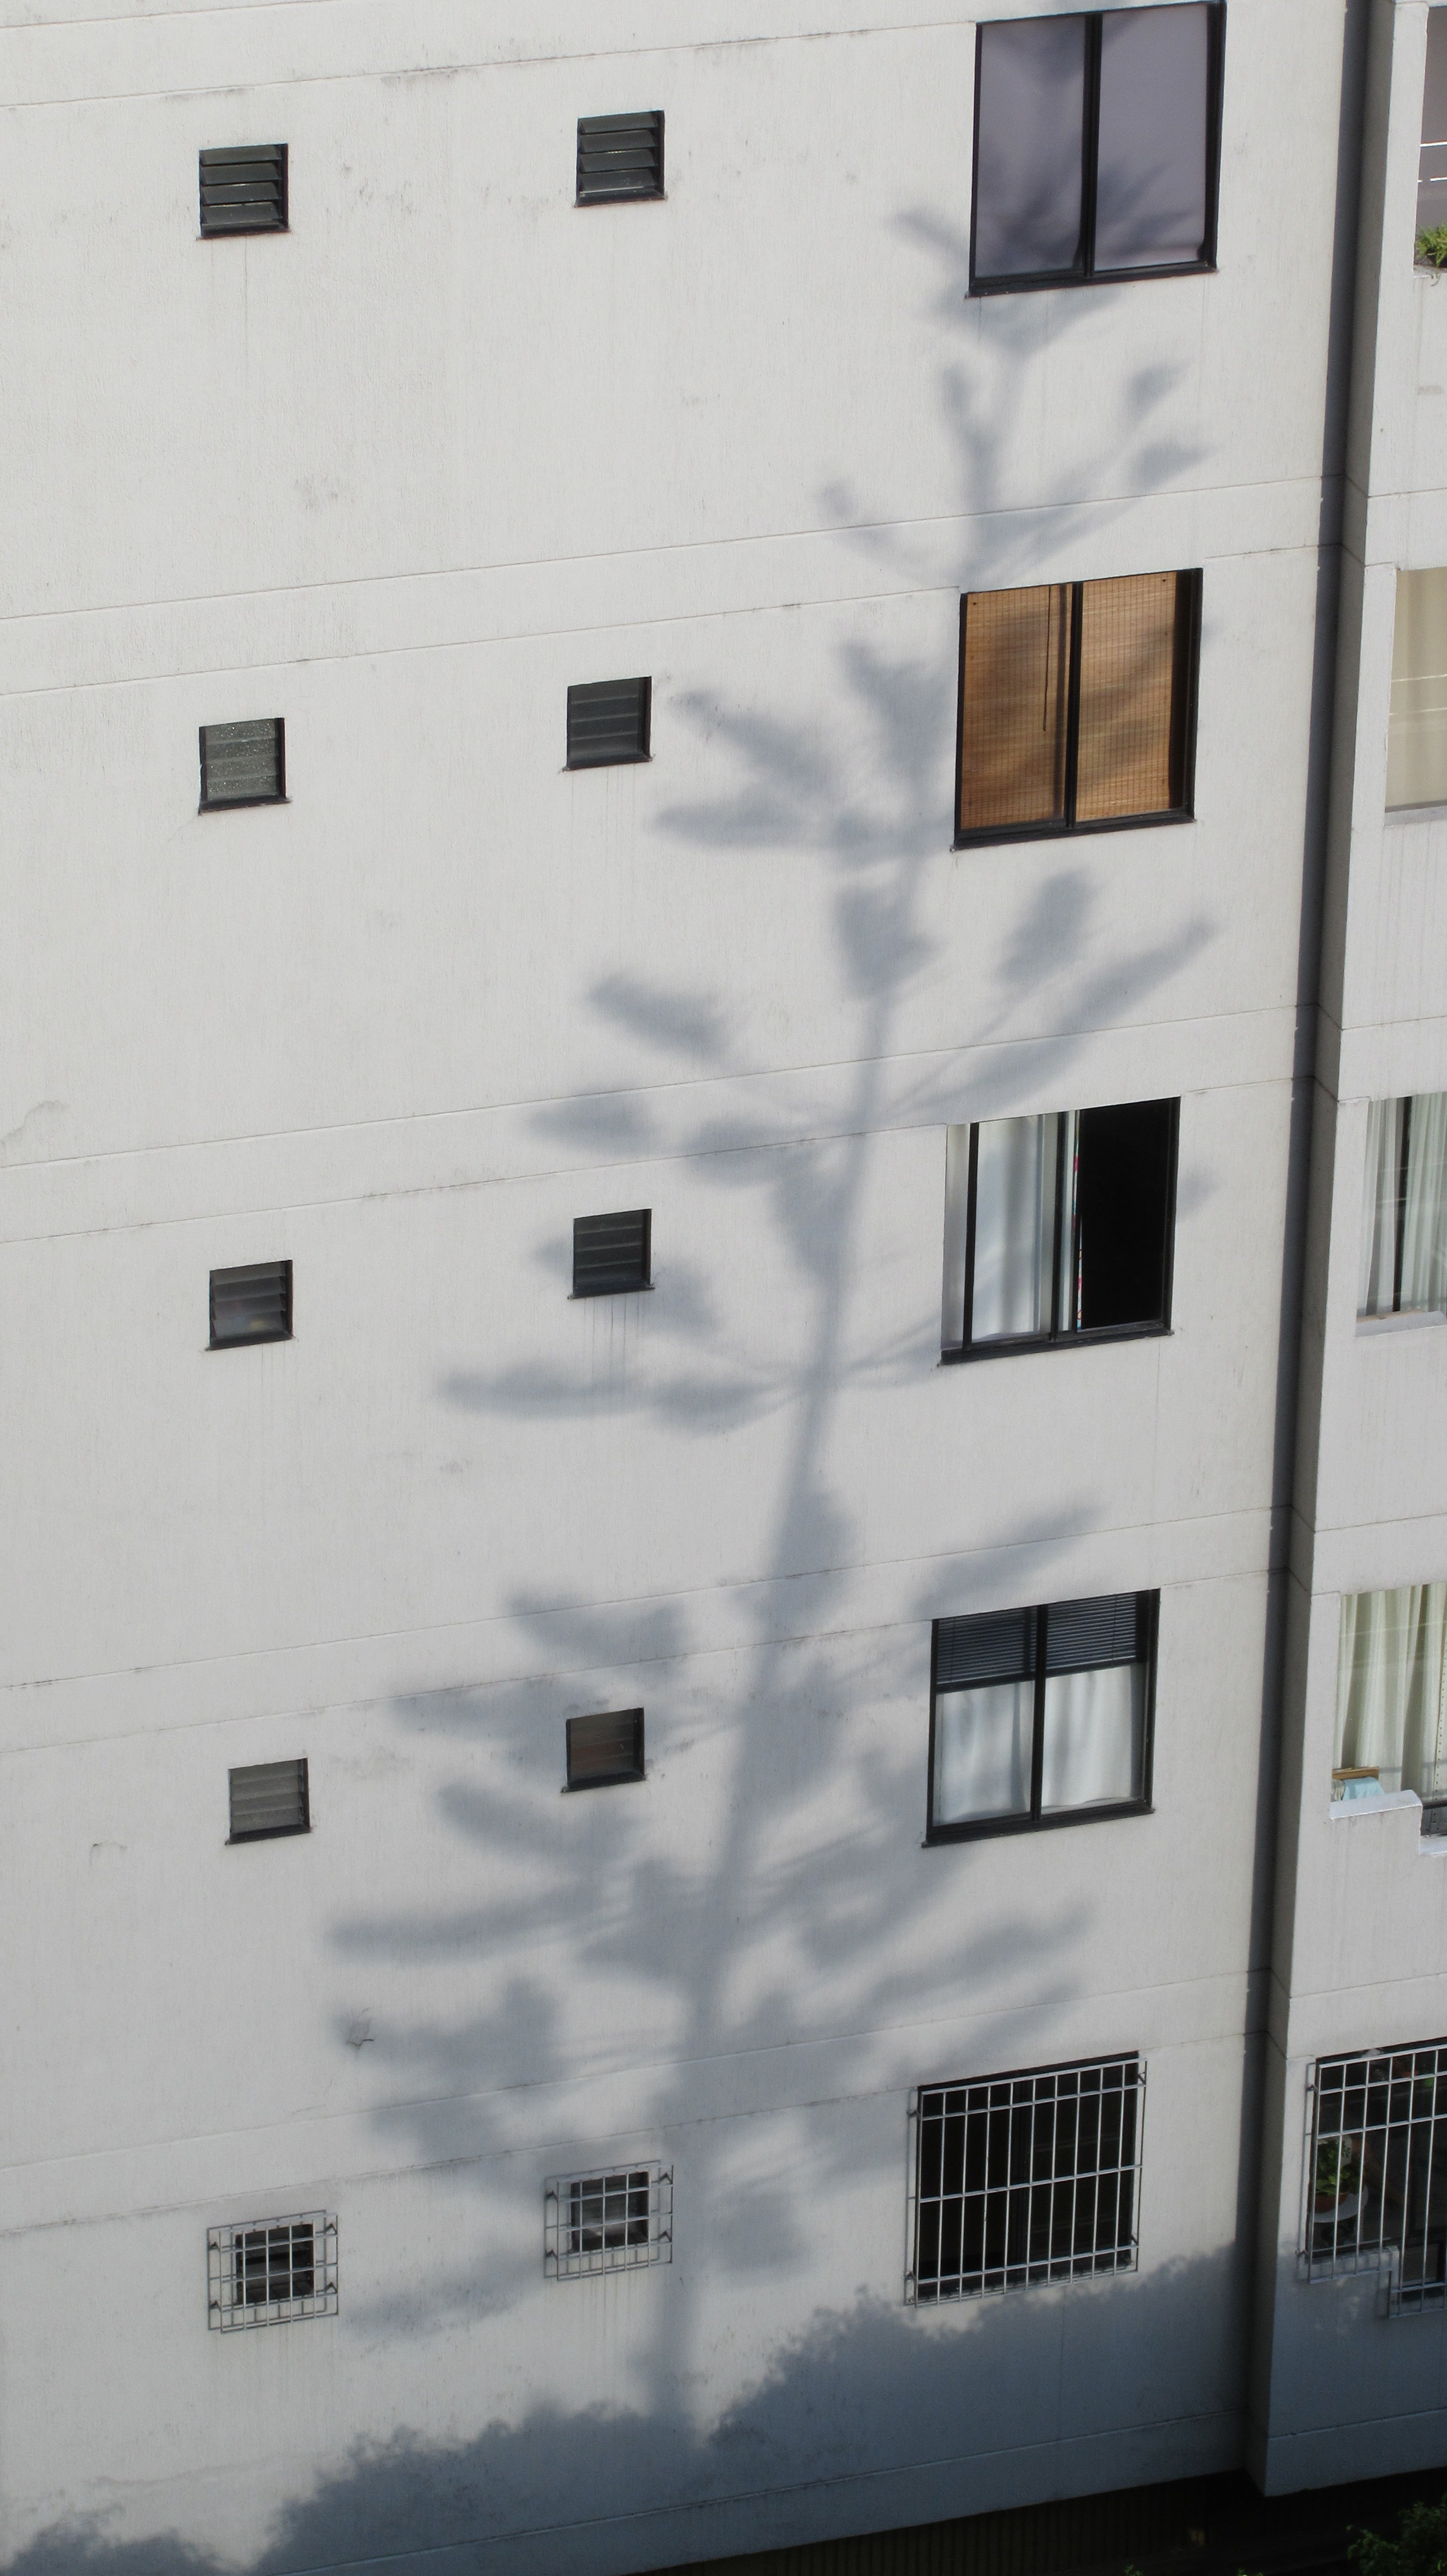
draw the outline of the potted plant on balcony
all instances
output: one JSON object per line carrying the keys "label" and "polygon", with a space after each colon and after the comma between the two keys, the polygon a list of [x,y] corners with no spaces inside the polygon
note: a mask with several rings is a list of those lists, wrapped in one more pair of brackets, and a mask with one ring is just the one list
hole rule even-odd
{"label": "potted plant on balcony", "polygon": [[1317,2148],[1313,2176],[1312,2215],[1317,2251],[1327,2253],[1335,2251],[1339,2230],[1356,2218],[1360,2203],[1361,2172],[1357,2139],[1345,2136],[1322,2141]]}

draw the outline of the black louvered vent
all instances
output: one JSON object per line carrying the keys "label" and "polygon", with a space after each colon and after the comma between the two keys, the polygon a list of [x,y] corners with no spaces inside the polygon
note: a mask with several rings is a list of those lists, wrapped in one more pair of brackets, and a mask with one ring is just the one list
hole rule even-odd
{"label": "black louvered vent", "polygon": [[584,205],[662,198],[664,191],[664,113],[660,110],[579,119],[577,137],[577,204]]}
{"label": "black louvered vent", "polygon": [[641,1779],[644,1773],[644,1710],[638,1709],[579,1717],[566,1721],[567,1786],[572,1790]]}
{"label": "black louvered vent", "polygon": [[936,1635],[936,1687],[942,1691],[996,1681],[1030,1678],[1036,1668],[1037,1614],[1033,1608],[939,1620]]}
{"label": "black louvered vent", "polygon": [[644,677],[569,687],[567,702],[567,766],[573,768],[641,761],[650,757],[651,679]]}
{"label": "black louvered vent", "polygon": [[301,1833],[310,1830],[308,1764],[305,1758],[230,1769],[229,1776],[230,1808],[230,1841],[239,1842]]}
{"label": "black louvered vent", "polygon": [[289,1339],[292,1332],[292,1264],[289,1260],[210,1271],[210,1339],[212,1349]]}
{"label": "black louvered vent", "polygon": [[1047,1613],[1046,1670],[1061,1673],[1144,1660],[1148,1650],[1148,1596],[1132,1593],[1050,1605]]}
{"label": "black louvered vent", "polygon": [[573,1296],[582,1297],[615,1294],[651,1286],[651,1210],[643,1209],[575,1219],[573,1245]]}
{"label": "black louvered vent", "polygon": [[200,226],[203,237],[287,230],[287,148],[286,144],[201,150],[199,157]]}
{"label": "black louvered vent", "polygon": [[284,719],[273,718],[200,727],[201,810],[283,801],[285,796]]}

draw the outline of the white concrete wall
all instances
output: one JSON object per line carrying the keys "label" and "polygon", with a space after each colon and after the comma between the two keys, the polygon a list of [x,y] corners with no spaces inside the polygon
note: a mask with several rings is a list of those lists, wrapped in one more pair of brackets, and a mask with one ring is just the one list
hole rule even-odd
{"label": "white concrete wall", "polygon": [[[103,2539],[285,2567],[352,2562],[613,2570],[1229,2465],[1241,2456],[1275,1734],[1273,1573],[1284,1561],[1303,1066],[1336,499],[1329,376],[1344,20],[1319,0],[1231,0],[1218,276],[967,303],[973,21],[837,0],[536,9],[335,5],[28,13],[1,38],[7,487],[25,498],[0,562],[6,938],[0,945],[0,1397],[5,1425],[0,1904],[9,1997],[0,2322],[4,2545],[29,2576],[91,2515]],[[1195,824],[954,854],[954,697],[961,588],[1191,565],[1205,572]],[[1183,1100],[1171,1338],[938,1369],[945,1125],[1163,1093]],[[1148,2062],[1139,2275],[920,2312],[903,2305],[908,2095],[919,2082],[1136,2047]],[[931,1617],[1137,1585],[1162,1588],[1154,1814],[1074,1832],[922,1849]],[[540,2264],[543,2177],[635,2152],[674,2163],[676,2260],[642,2277],[549,2287]],[[339,2215],[340,2314],[303,2328],[207,2334],[205,2226],[320,2205]],[[580,213],[571,204],[575,117],[645,104],[667,110],[667,204]],[[274,138],[291,146],[291,234],[247,243],[195,239],[197,147]],[[655,679],[649,767],[563,774],[567,684],[646,669]],[[288,806],[197,816],[197,725],[283,714]],[[296,1340],[239,1355],[205,1350],[208,1268],[285,1255],[296,1263]],[[654,1208],[655,1291],[602,1307],[566,1300],[571,1218],[641,1202]],[[567,1715],[644,1701],[647,1783],[580,1801],[559,1796]],[[227,1766],[306,1753],[311,1838],[226,1849]]]}

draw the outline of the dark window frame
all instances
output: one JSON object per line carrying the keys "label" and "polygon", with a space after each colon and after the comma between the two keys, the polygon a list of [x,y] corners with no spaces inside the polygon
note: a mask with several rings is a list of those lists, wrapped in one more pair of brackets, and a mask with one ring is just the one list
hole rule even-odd
{"label": "dark window frame", "polygon": [[[294,1263],[288,1258],[279,1262],[225,1265],[208,1273],[209,1350],[233,1351],[268,1346],[292,1340],[294,1336]],[[259,1274],[283,1272],[285,1281],[285,1300],[284,1321],[274,1330],[258,1333],[218,1337],[216,1327],[216,1281],[247,1273]]]}
{"label": "dark window frame", "polygon": [[[267,145],[199,147],[198,153],[198,238],[205,240],[242,239],[289,232],[289,144],[284,143]],[[205,189],[208,163],[218,168],[224,156],[234,164],[249,160],[257,161],[275,155],[275,165],[279,173],[278,220],[267,215],[258,220],[238,223],[206,223]]]}
{"label": "dark window frame", "polygon": [[1215,274],[1217,267],[1226,0],[1210,0],[1208,21],[1205,245],[1201,256],[1187,262],[1096,270],[1094,266],[1102,21],[1125,12],[1110,10],[1068,12],[1086,19],[1087,32],[1082,150],[1082,213],[1079,263],[1071,269],[1023,273],[1006,277],[980,277],[976,269],[981,71],[986,21],[977,22],[974,82],[969,259],[969,293],[973,297]]}
{"label": "dark window frame", "polygon": [[207,734],[219,728],[203,725],[198,728],[201,786],[198,812],[203,813],[234,812],[287,803],[286,772],[285,718],[277,717],[261,720],[274,726],[277,786],[274,791],[255,796],[211,798],[208,791],[208,773]]}
{"label": "dark window frame", "polygon": [[[261,1840],[290,1838],[311,1832],[309,1788],[309,1757],[297,1757],[294,1766],[299,1774],[300,1804],[300,1820],[291,1824],[259,1827],[238,1831],[232,1826],[227,1835],[227,1847],[250,1844]],[[228,1771],[228,1807],[230,1811],[232,1795],[231,1783],[239,1773],[274,1767],[269,1765],[231,1765]]]}
{"label": "dark window frame", "polygon": [[1061,584],[1071,591],[1067,691],[1064,814],[1056,818],[962,829],[959,822],[964,775],[964,690],[966,623],[970,598],[995,596],[989,592],[961,592],[956,701],[956,746],[953,848],[957,851],[994,845],[1194,824],[1203,577],[1203,567],[1177,567],[1176,579],[1187,584],[1187,612],[1177,639],[1177,654],[1185,666],[1180,698],[1182,800],[1179,805],[1135,815],[1076,820],[1080,729],[1080,653],[1085,581]]}
{"label": "dark window frame", "polygon": [[[585,1713],[565,1720],[565,1794],[577,1794],[601,1788],[642,1782],[646,1775],[645,1746],[645,1712],[642,1706],[621,1710]],[[573,1777],[574,1729],[600,1723],[621,1726],[625,1720],[633,1722],[635,1761],[628,1767],[594,1773]]]}
{"label": "dark window frame", "polygon": [[1096,1824],[1153,1813],[1153,1762],[1160,1605],[1160,1589],[1142,1588],[1134,1597],[1146,1603],[1147,1644],[1140,1797],[1043,1812],[1041,1806],[1047,1666],[1047,1630],[1049,1610],[1073,1606],[1066,1601],[1028,1606],[1027,1615],[1035,1618],[1035,1663],[1031,1745],[1031,1804],[1027,1814],[935,1822],[934,1807],[939,1630],[944,1623],[937,1617],[931,1625],[930,1704],[925,1847]]}
{"label": "dark window frame", "polygon": [[[941,1349],[940,1365],[972,1364],[992,1359],[1171,1335],[1179,1155],[1179,1095],[1169,1099],[1168,1165],[1161,1268],[1162,1296],[1160,1319],[1083,1328],[1060,1323],[1060,1240],[1066,1188],[1064,1130],[1070,1112],[1042,1113],[1057,1117],[1051,1327],[1044,1333],[991,1337],[978,1343],[969,1338],[974,1286],[979,1120],[971,1121],[966,1206],[966,1248],[962,1319],[965,1339]],[[1148,1103],[1108,1103],[1108,1108],[1155,1105]]]}

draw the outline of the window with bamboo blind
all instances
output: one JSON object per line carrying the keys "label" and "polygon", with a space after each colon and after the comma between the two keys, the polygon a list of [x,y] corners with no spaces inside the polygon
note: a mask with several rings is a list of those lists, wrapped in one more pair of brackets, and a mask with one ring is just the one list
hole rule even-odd
{"label": "window with bamboo blind", "polygon": [[957,837],[960,842],[1189,818],[1191,809],[1199,573],[1167,572],[965,595],[962,606]]}

